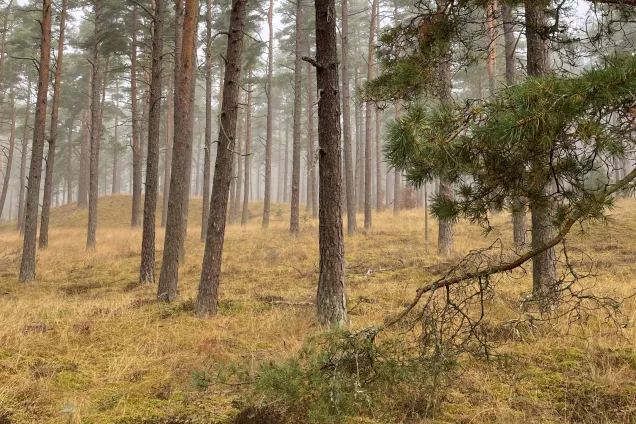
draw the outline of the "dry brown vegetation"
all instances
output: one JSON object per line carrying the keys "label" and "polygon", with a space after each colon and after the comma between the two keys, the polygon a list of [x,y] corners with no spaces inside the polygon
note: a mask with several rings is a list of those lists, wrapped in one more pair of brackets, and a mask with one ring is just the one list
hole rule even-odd
{"label": "dry brown vegetation", "polygon": [[[156,286],[137,286],[142,229],[129,229],[130,198],[121,196],[100,199],[96,252],[85,251],[86,212],[69,205],[52,210],[49,250],[39,251],[37,282],[24,285],[17,282],[21,241],[11,225],[0,230],[0,423],[230,423],[241,408],[238,401],[247,387],[219,384],[202,391],[192,384],[192,372],[234,362],[256,370],[261,362],[288,358],[298,350],[308,336],[320,333],[312,304],[316,290],[318,255],[316,219],[301,219],[301,232],[296,238],[288,234],[289,207],[273,205],[270,229],[262,230],[259,215],[262,205],[254,204],[249,226],[228,226],[221,292],[220,315],[211,319],[196,319],[193,310],[204,245],[199,243],[200,199],[192,199],[186,261],[181,270],[179,301],[168,306],[154,303]],[[634,300],[622,306],[630,322],[620,330],[593,318],[581,325],[571,326],[569,337],[544,325],[541,329],[514,322],[519,301],[530,291],[530,278],[506,281],[489,306],[492,312],[491,336],[502,344],[498,351],[512,355],[508,361],[462,363],[458,380],[446,391],[444,403],[429,421],[471,423],[636,422],[636,355],[630,342],[636,335],[631,323],[636,319]],[[450,266],[424,246],[422,211],[403,212],[397,219],[387,212],[374,217],[374,231],[346,239],[347,278],[350,314],[354,329],[372,325],[395,312],[411,299],[415,289]],[[634,290],[636,231],[635,200],[620,201],[608,227],[598,223],[582,235],[573,235],[573,244],[583,248],[596,263],[597,291],[625,297]],[[496,230],[485,239],[480,228],[463,223],[457,227],[456,246],[460,252],[491,243],[496,238],[511,239],[508,215],[495,216]],[[163,247],[163,231],[158,231],[158,259]],[[431,225],[431,241],[436,239],[435,225]],[[351,422],[384,422],[365,419]]]}

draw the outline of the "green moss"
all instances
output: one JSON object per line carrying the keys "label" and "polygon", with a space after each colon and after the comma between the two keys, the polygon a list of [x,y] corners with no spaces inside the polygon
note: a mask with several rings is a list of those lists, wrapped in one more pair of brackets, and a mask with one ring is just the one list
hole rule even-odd
{"label": "green moss", "polygon": [[80,390],[88,386],[91,381],[89,377],[84,375],[79,372],[71,371],[61,371],[55,375],[54,380],[55,385],[62,389]]}

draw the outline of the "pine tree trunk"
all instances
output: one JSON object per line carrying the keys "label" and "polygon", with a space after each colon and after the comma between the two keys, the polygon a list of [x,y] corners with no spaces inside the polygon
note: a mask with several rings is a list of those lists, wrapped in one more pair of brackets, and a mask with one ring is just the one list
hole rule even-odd
{"label": "pine tree trunk", "polygon": [[489,92],[490,96],[494,96],[496,89],[496,81],[495,77],[496,67],[496,46],[498,34],[497,34],[495,13],[496,7],[496,0],[489,0],[487,7],[487,24],[489,37],[488,54],[488,64],[489,86]]}
{"label": "pine tree trunk", "polygon": [[210,183],[211,161],[212,129],[212,0],[206,0],[206,57],[205,64],[206,80],[205,103],[205,146],[203,172],[202,215],[201,242],[205,241],[208,224],[209,211],[210,205]]}
{"label": "pine tree trunk", "polygon": [[67,195],[66,204],[70,204],[73,200],[72,179],[72,167],[73,137],[73,133],[75,118],[75,114],[72,118],[68,118],[70,123],[67,126],[67,132],[68,136],[67,141],[67,168],[66,175],[67,191]]}
{"label": "pine tree trunk", "polygon": [[[114,136],[113,147],[113,168],[112,183],[111,194],[115,195],[119,194],[120,188],[120,173],[121,173],[119,165],[119,152],[120,146],[118,140],[118,128],[119,124],[118,115],[115,115]],[[118,101],[116,107],[118,110]]]}
{"label": "pine tree trunk", "polygon": [[[172,79],[168,79],[168,93],[166,117],[166,129],[164,171],[164,186],[163,190],[161,227],[165,228],[167,220],[167,214],[170,188],[172,157],[172,142],[173,138],[172,125],[173,121],[174,91]],[[175,76],[176,74],[176,66],[175,68]]]}
{"label": "pine tree trunk", "polygon": [[284,173],[283,198],[283,203],[288,203],[289,175],[289,120],[285,118],[285,138]]}
{"label": "pine tree trunk", "polygon": [[347,231],[349,236],[355,235],[357,231],[357,220],[356,214],[354,172],[353,166],[352,149],[351,119],[350,102],[349,71],[349,47],[348,10],[348,0],[342,0],[342,38],[341,42],[342,82],[343,122],[344,167],[346,192],[347,224]]}
{"label": "pine tree trunk", "polygon": [[157,295],[158,300],[164,302],[173,302],[177,296],[178,272],[183,235],[183,220],[184,198],[188,196],[188,188],[187,181],[190,177],[190,170],[188,166],[188,144],[191,138],[193,116],[191,115],[192,87],[193,82],[194,54],[198,2],[194,0],[185,0],[184,14],[178,13],[183,17],[182,26],[181,44],[179,48],[180,54],[175,71],[176,80],[175,87],[174,130],[173,155],[170,185],[170,195],[168,203],[168,210],[163,259]]}
{"label": "pine tree trunk", "polygon": [[[80,162],[78,182],[78,206],[83,209],[88,208],[88,191],[90,152],[90,143],[89,139],[90,129],[90,115],[89,111],[90,105],[90,96],[87,96],[82,113],[82,128],[80,152]],[[92,82],[92,70],[89,76],[88,92],[91,92]]]}
{"label": "pine tree trunk", "polygon": [[[89,176],[88,215],[87,248],[90,250],[95,249],[96,243],[97,212],[98,194],[98,177],[99,151],[101,140],[100,97],[100,77],[101,43],[102,34],[101,31],[101,24],[102,4],[101,0],[94,0],[95,12],[95,39],[92,70],[91,105],[90,149]],[[107,79],[104,76],[104,85]]]}
{"label": "pine tree trunk", "polygon": [[[357,209],[360,213],[364,211],[365,189],[365,166],[364,151],[362,116],[361,106],[360,102],[356,101],[354,103],[356,150],[356,175],[355,179],[356,185],[356,195]],[[354,86],[358,88],[359,82],[359,74],[357,66],[354,70]]]}
{"label": "pine tree trunk", "polygon": [[141,143],[139,131],[140,131],[138,119],[137,66],[137,6],[134,4],[132,13],[131,54],[131,66],[130,70],[131,76],[130,88],[131,92],[131,116],[132,150],[132,162],[133,172],[132,195],[131,227],[135,227],[140,226],[140,211],[142,183],[142,160]]}
{"label": "pine tree trunk", "polygon": [[[401,183],[401,175],[399,171],[395,169],[394,176],[394,190],[393,196],[394,216],[398,216],[400,211],[400,205],[401,197],[400,199]],[[398,100],[395,105],[395,115],[396,119],[399,119],[401,112],[401,104]],[[397,6],[394,15],[395,21],[397,25]]]}
{"label": "pine tree trunk", "polygon": [[29,77],[27,85],[26,108],[25,119],[23,129],[21,148],[20,174],[19,178],[18,211],[18,217],[17,228],[21,235],[24,233],[24,222],[26,179],[26,165],[28,149],[28,125],[30,116],[31,104],[31,80]]}
{"label": "pine tree trunk", "polygon": [[[372,217],[371,213],[372,203],[372,126],[373,107],[370,103],[366,103],[365,130],[365,183],[364,212],[365,216],[364,225],[364,229],[370,229],[372,225]],[[373,79],[375,38],[375,34],[378,5],[378,0],[372,0],[371,19],[369,29],[369,38],[367,62],[367,82]]]}
{"label": "pine tree trunk", "polygon": [[382,160],[381,156],[382,150],[381,146],[382,142],[381,137],[381,132],[380,128],[381,124],[380,119],[380,113],[378,109],[379,108],[375,108],[375,151],[376,155],[375,160],[376,170],[375,174],[376,178],[376,211],[379,213],[383,211],[383,204],[384,192],[382,184],[383,183],[382,168]]}
{"label": "pine tree trunk", "polygon": [[[453,102],[451,89],[452,87],[451,68],[451,53],[448,49],[440,59],[437,71],[438,96],[441,102]],[[438,254],[444,256],[448,256],[452,254],[454,247],[454,240],[453,224],[452,220],[444,219],[440,219],[438,223]],[[440,179],[439,184],[439,194],[449,199],[453,198],[453,187],[450,181]],[[446,10],[446,2],[444,1],[438,3],[438,10]]]}
{"label": "pine tree trunk", "polygon": [[346,302],[343,228],[341,214],[341,195],[340,108],[335,10],[335,0],[315,1],[316,15],[316,43],[317,83],[319,98],[318,104],[320,193],[319,242],[320,257],[318,289],[316,302],[319,321],[324,325],[344,325],[348,323]]}
{"label": "pine tree trunk", "polygon": [[252,157],[251,148],[251,126],[252,104],[252,69],[250,69],[248,73],[249,82],[248,85],[247,99],[246,118],[245,154],[245,173],[244,190],[243,197],[244,195],[242,212],[241,225],[246,225],[248,218],[248,212],[250,188],[251,170],[251,161]]}
{"label": "pine tree trunk", "polygon": [[148,143],[146,173],[146,191],[144,199],[144,214],[140,271],[140,283],[155,283],[155,235],[158,188],[159,156],[160,130],[162,88],[163,44],[164,14],[165,6],[164,0],[155,0],[154,31],[152,37],[152,62],[151,69],[152,75],[150,89],[150,108],[148,116]]}
{"label": "pine tree trunk", "polygon": [[272,101],[272,88],[273,66],[273,12],[274,2],[271,0],[269,2],[268,20],[269,32],[268,55],[267,86],[267,115],[266,130],[265,163],[265,184],[264,203],[263,220],[262,224],[263,228],[268,228],[270,217],[272,162],[272,122],[273,118]]}
{"label": "pine tree trunk", "polygon": [[294,77],[294,98],[293,121],[292,165],[291,200],[290,233],[298,233],[299,228],[300,194],[301,143],[302,89],[302,11],[302,0],[296,0],[296,21],[295,52]]}
{"label": "pine tree trunk", "polygon": [[11,9],[14,0],[9,0],[9,1],[5,10],[3,20],[3,24],[2,35],[0,43],[0,83],[4,82],[3,81],[3,76],[4,66],[6,51],[6,39],[8,32],[8,22],[10,17]]}
{"label": "pine tree trunk", "polygon": [[15,146],[15,127],[16,123],[15,108],[15,98],[13,88],[11,88],[10,98],[11,112],[11,127],[9,141],[9,145],[7,157],[7,163],[4,174],[2,190],[0,196],[0,218],[2,214],[8,192]]}
{"label": "pine tree trunk", "polygon": [[[237,137],[238,141],[236,149],[237,176],[236,179],[236,192],[234,210],[233,222],[239,217],[239,213],[241,204],[241,199],[243,180],[242,152],[243,124],[244,122],[241,115],[239,109],[238,122]],[[244,104],[245,102],[244,96],[240,103]]]}
{"label": "pine tree trunk", "polygon": [[55,155],[58,126],[58,116],[61,80],[63,65],[63,61],[64,41],[68,0],[62,0],[62,7],[60,13],[60,26],[58,42],[58,50],[53,92],[53,99],[50,131],[48,142],[48,147],[45,176],[44,190],[41,217],[39,245],[40,250],[48,248],[48,236],[51,201]]}
{"label": "pine tree trunk", "polygon": [[[306,209],[308,215],[311,209],[313,219],[317,217],[317,211],[316,196],[317,192],[316,181],[316,167],[314,139],[314,119],[313,121],[314,106],[313,71],[312,66],[307,62],[307,132],[308,136],[307,141],[307,181],[306,200],[307,198]],[[311,51],[308,46],[308,55]]]}
{"label": "pine tree trunk", "polygon": [[38,90],[34,125],[33,142],[25,211],[25,226],[20,274],[19,278],[20,282],[29,282],[35,280],[36,264],[36,246],[39,199],[44,145],[46,136],[45,132],[46,128],[47,98],[49,81],[50,63],[51,35],[52,7],[51,0],[43,0],[41,31]]}
{"label": "pine tree trunk", "polygon": [[[501,10],[501,15],[503,23],[506,73],[505,72],[506,84],[510,86],[516,84],[516,66],[515,61],[516,37],[514,33],[514,23],[513,10],[512,6],[502,1]],[[517,199],[512,199],[512,206],[513,238],[516,248],[520,249],[524,247],[526,243],[526,207],[524,203]]]}
{"label": "pine tree trunk", "polygon": [[218,293],[226,222],[225,217],[227,209],[233,157],[233,153],[237,124],[243,42],[243,34],[246,17],[246,0],[233,0],[231,13],[226,60],[227,65],[225,72],[221,118],[221,129],[219,133],[211,202],[215,207],[211,209],[205,247],[201,278],[198,290],[198,295],[196,305],[196,312],[198,316],[216,315],[218,308]]}
{"label": "pine tree trunk", "polygon": [[[532,158],[530,166],[535,178],[533,189],[536,193],[537,200],[530,204],[532,232],[532,249],[538,249],[542,247],[552,239],[554,232],[552,224],[552,206],[550,200],[543,197],[550,178],[548,167],[550,157],[546,155]],[[542,5],[535,2],[525,1],[525,12],[527,39],[527,72],[529,77],[539,77],[546,76],[550,70],[548,41],[541,36],[548,26],[548,16]],[[532,258],[533,270],[533,296],[541,302],[541,307],[546,308],[552,303],[556,288],[556,261],[554,248],[551,248]]]}

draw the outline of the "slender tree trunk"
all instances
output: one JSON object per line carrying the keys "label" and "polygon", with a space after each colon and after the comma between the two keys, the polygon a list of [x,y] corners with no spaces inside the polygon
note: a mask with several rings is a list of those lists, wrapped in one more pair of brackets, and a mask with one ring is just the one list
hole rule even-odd
{"label": "slender tree trunk", "polygon": [[33,136],[33,144],[27,194],[25,214],[25,227],[22,256],[19,280],[23,282],[29,282],[35,279],[36,269],[36,251],[37,223],[43,154],[45,138],[48,87],[49,83],[51,36],[52,6],[51,0],[43,0],[42,12],[40,54],[38,89]]}
{"label": "slender tree trunk", "polygon": [[207,230],[210,204],[210,183],[211,161],[212,129],[212,0],[206,0],[206,57],[205,64],[206,80],[205,103],[205,146],[203,172],[202,217],[201,238],[201,242],[205,242],[206,234]]}
{"label": "slender tree trunk", "polygon": [[[400,211],[400,204],[401,200],[400,196],[401,186],[401,175],[399,171],[395,169],[394,176],[394,190],[393,196],[394,216],[398,216]],[[401,112],[401,104],[398,100],[395,105],[395,113],[396,119],[399,119]],[[395,14],[396,20],[397,24],[397,10]]]}
{"label": "slender tree trunk", "polygon": [[[501,7],[501,14],[503,23],[504,43],[505,48],[506,80],[506,85],[514,85],[516,82],[516,65],[515,63],[516,37],[514,33],[514,26],[513,7],[506,2],[502,2]],[[522,201],[518,199],[512,199],[512,206],[513,238],[516,248],[522,249],[526,242],[526,207]]]}
{"label": "slender tree trunk", "polygon": [[303,18],[302,11],[302,0],[296,0],[296,20],[294,80],[293,131],[292,160],[291,204],[290,227],[290,233],[298,233],[299,229],[300,195],[301,159],[301,146],[302,86],[302,22]]}
{"label": "slender tree trunk", "polygon": [[8,23],[11,11],[12,3],[13,5],[13,0],[9,0],[9,2],[5,10],[3,20],[3,26],[0,48],[0,84],[4,83],[3,82],[3,78],[4,64],[6,52],[6,38],[8,31]]}
{"label": "slender tree trunk", "polygon": [[22,236],[24,232],[24,222],[26,179],[26,165],[28,149],[28,125],[30,117],[31,105],[31,80],[29,77],[27,85],[26,106],[25,122],[24,120],[21,148],[21,155],[19,185],[18,212],[18,219],[17,228]]}
{"label": "slender tree trunk", "polygon": [[[307,189],[306,191],[307,199],[306,209],[308,214],[311,209],[313,218],[317,218],[317,202],[316,167],[314,139],[314,122],[313,118],[314,106],[314,101],[313,70],[311,65],[307,62],[307,131],[308,135],[307,142]],[[308,45],[308,54],[312,54]]]}
{"label": "slender tree trunk", "polygon": [[148,144],[146,174],[146,189],[144,201],[144,213],[140,273],[140,283],[155,283],[155,235],[158,186],[159,158],[160,128],[161,111],[163,51],[163,35],[165,12],[165,5],[164,0],[155,0],[154,32],[152,38],[152,62],[151,69],[152,75],[150,89],[150,107],[148,119]]}
{"label": "slender tree trunk", "polygon": [[136,227],[140,226],[140,211],[142,183],[142,156],[140,134],[139,134],[137,86],[137,6],[134,4],[132,13],[131,46],[131,81],[130,85],[131,95],[131,109],[132,157],[133,174],[132,197],[131,227]]}
{"label": "slender tree trunk", "polygon": [[[95,39],[92,71],[91,108],[90,149],[89,186],[89,201],[87,243],[87,249],[91,250],[95,249],[96,243],[97,214],[98,192],[99,183],[98,178],[99,152],[101,141],[101,127],[102,123],[101,119],[100,102],[100,67],[99,63],[101,54],[101,22],[102,4],[101,0],[95,0]],[[104,90],[106,83],[106,69],[104,75]],[[108,59],[105,66],[107,67]]]}
{"label": "slender tree trunk", "polygon": [[265,183],[264,206],[263,219],[262,226],[265,228],[269,227],[271,195],[272,153],[272,121],[273,117],[272,102],[273,53],[273,8],[274,2],[271,0],[269,2],[268,21],[269,31],[268,56],[267,87],[267,111],[266,136],[265,169]]}
{"label": "slender tree trunk", "polygon": [[[162,212],[161,227],[166,227],[168,205],[170,189],[171,170],[172,160],[172,144],[173,134],[172,130],[173,116],[172,112],[173,108],[173,93],[174,95],[172,79],[168,79],[168,97],[167,101],[166,124],[165,158],[164,163],[164,186],[162,204]],[[176,74],[176,66],[175,68],[175,76]]]}
{"label": "slender tree trunk", "polygon": [[68,136],[67,140],[67,168],[66,172],[67,194],[66,204],[70,204],[73,200],[72,179],[72,168],[73,136],[73,132],[75,119],[75,115],[67,121],[70,122],[67,126],[67,132]]}
{"label": "slender tree trunk", "polygon": [[[365,229],[370,229],[372,225],[372,217],[371,213],[372,201],[372,116],[373,109],[371,104],[366,103],[365,130],[365,185],[364,208],[365,217],[364,226]],[[378,0],[373,0],[371,14],[370,30],[369,34],[368,55],[367,81],[373,80],[374,62],[375,34],[378,5]]]}
{"label": "slender tree trunk", "polygon": [[15,146],[15,127],[16,123],[15,108],[15,100],[13,88],[11,88],[10,100],[11,110],[11,127],[9,141],[9,146],[7,158],[7,165],[4,171],[4,174],[2,190],[0,196],[0,218],[2,214],[8,192]]}
{"label": "slender tree trunk", "polygon": [[348,323],[346,302],[343,228],[341,216],[340,127],[340,109],[335,10],[335,0],[315,1],[316,15],[316,43],[317,83],[319,95],[318,107],[320,179],[320,194],[319,241],[320,259],[318,289],[316,302],[318,317],[322,325],[344,325]]}
{"label": "slender tree trunk", "polygon": [[279,205],[282,201],[283,189],[283,146],[281,133],[282,129],[282,123],[279,118],[278,127],[278,153],[277,176],[277,190],[276,201]]}
{"label": "slender tree trunk", "polygon": [[376,211],[379,213],[383,211],[383,201],[384,195],[382,169],[382,160],[381,156],[382,150],[381,129],[380,131],[381,123],[379,108],[375,108],[375,151],[376,155],[375,159],[376,171]]}
{"label": "slender tree trunk", "polygon": [[[361,105],[359,101],[355,101],[354,105],[354,109],[356,133],[356,189],[357,193],[356,198],[358,211],[362,212],[364,210],[365,190],[365,175],[364,171],[365,167],[364,152],[364,146],[362,134],[362,116]],[[358,87],[359,83],[359,74],[357,66],[354,70],[354,86]]]}
{"label": "slender tree trunk", "polygon": [[219,133],[211,202],[215,207],[211,209],[205,247],[201,278],[198,290],[198,295],[196,305],[196,312],[198,316],[216,315],[218,308],[218,293],[226,222],[225,217],[227,209],[235,138],[236,132],[242,59],[243,35],[246,17],[246,0],[233,0],[231,13],[226,60],[227,65],[225,72],[221,118],[221,129]]}
{"label": "slender tree trunk", "polygon": [[[243,181],[242,151],[243,125],[243,120],[239,110],[238,121],[238,134],[237,138],[238,140],[238,144],[236,148],[237,173],[236,184],[236,192],[234,210],[234,215],[232,220],[235,221],[239,216],[242,189]],[[245,102],[244,97],[241,103]]]}
{"label": "slender tree trunk", "polygon": [[[111,194],[115,195],[120,193],[120,174],[121,172],[119,166],[119,150],[120,148],[118,140],[118,128],[119,124],[118,115],[115,115],[113,150],[113,170],[112,183]],[[117,101],[116,109],[119,109]]]}
{"label": "slender tree trunk", "polygon": [[183,218],[184,200],[188,195],[188,186],[187,181],[191,175],[188,166],[188,144],[191,138],[193,116],[191,115],[192,87],[193,82],[194,55],[197,15],[197,0],[185,0],[179,61],[175,62],[179,65],[175,70],[176,79],[175,90],[174,128],[173,158],[170,186],[171,193],[169,198],[166,230],[163,259],[157,295],[159,301],[168,302],[175,301],[177,294],[178,272],[183,234]]}
{"label": "slender tree trunk", "polygon": [[[527,0],[525,4],[525,12],[527,40],[527,71],[529,77],[539,77],[546,76],[550,71],[548,41],[541,36],[546,31],[548,24],[548,16],[542,4]],[[533,294],[542,304],[542,308],[548,307],[554,299],[556,279],[556,261],[554,248],[550,248],[532,258],[533,270]],[[552,207],[550,199],[544,199],[530,203],[532,230],[532,249],[539,249],[549,242],[553,236],[554,230],[552,224]],[[547,168],[550,160],[548,155],[531,158],[530,166],[535,178],[533,189],[537,192],[537,197],[541,198],[548,184],[550,176]]]}
{"label": "slender tree trunk", "polygon": [[251,126],[252,104],[252,80],[253,76],[251,67],[248,73],[249,79],[247,97],[246,120],[245,154],[245,175],[244,190],[243,197],[244,195],[242,212],[241,225],[246,225],[248,218],[248,211],[250,188],[251,166],[252,153],[251,152]]}
{"label": "slender tree trunk", "polygon": [[288,203],[289,173],[289,120],[285,118],[285,139],[284,172],[283,198],[283,203]]}
{"label": "slender tree trunk", "polygon": [[342,10],[342,37],[341,44],[342,80],[343,114],[343,132],[344,154],[344,164],[346,195],[347,219],[347,231],[349,236],[355,235],[357,231],[357,226],[355,196],[355,186],[353,172],[352,145],[350,101],[349,72],[349,36],[348,21],[348,0],[342,0],[341,4]]}
{"label": "slender tree trunk", "polygon": [[496,80],[495,76],[496,68],[496,45],[498,36],[496,26],[496,19],[495,15],[496,5],[496,0],[489,0],[487,7],[487,22],[489,38],[488,55],[489,95],[494,96],[496,89]]}
{"label": "slender tree trunk", "polygon": [[48,236],[53,177],[58,126],[58,116],[60,92],[63,63],[64,41],[68,0],[62,0],[62,7],[60,13],[60,24],[58,44],[58,53],[54,80],[52,112],[51,117],[51,125],[49,131],[48,148],[46,165],[44,189],[40,228],[39,249],[46,249],[48,246]]}
{"label": "slender tree trunk", "polygon": [[[90,95],[87,96],[82,113],[82,128],[80,154],[80,162],[78,182],[78,206],[85,210],[88,206],[88,192],[90,152],[90,143],[89,139],[90,129],[90,115],[89,111],[90,105]],[[92,71],[89,77],[88,92],[91,93],[92,81]]]}

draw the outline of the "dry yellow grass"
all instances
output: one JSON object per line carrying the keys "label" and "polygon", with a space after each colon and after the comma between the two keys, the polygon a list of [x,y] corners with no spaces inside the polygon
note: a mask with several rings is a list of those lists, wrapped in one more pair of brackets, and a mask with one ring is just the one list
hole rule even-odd
{"label": "dry yellow grass", "polygon": [[[317,220],[301,219],[302,229],[298,238],[288,234],[288,206],[274,206],[269,230],[260,228],[260,205],[253,205],[248,226],[228,225],[222,277],[220,315],[207,320],[196,319],[191,311],[200,273],[203,245],[199,242],[201,199],[192,199],[186,261],[180,270],[179,301],[171,305],[154,304],[155,286],[136,287],[142,230],[128,228],[130,201],[125,195],[100,199],[97,251],[85,252],[85,212],[68,206],[54,209],[49,249],[38,253],[37,283],[24,285],[17,282],[21,239],[10,227],[0,228],[0,356],[0,423],[91,423],[136,422],[160,423],[164,417],[187,416],[194,422],[228,422],[236,412],[232,402],[241,394],[241,388],[220,385],[201,392],[191,385],[191,372],[234,361],[256,367],[260,361],[281,359],[294,354],[306,337],[319,332],[311,302],[316,291],[318,256]],[[604,411],[622,407],[636,421],[636,355],[626,340],[635,340],[631,325],[619,331],[591,321],[568,338],[551,334],[529,334],[523,341],[514,339],[501,348],[521,361],[509,369],[481,363],[468,366],[457,386],[452,389],[434,422],[527,423],[577,421],[578,414],[587,412],[598,422],[612,422],[616,416]],[[422,211],[408,211],[396,218],[389,212],[374,217],[374,231],[346,239],[347,284],[353,328],[375,324],[410,300],[416,287],[432,279],[443,261],[435,255],[436,228],[431,222],[431,249],[424,248]],[[632,215],[636,201],[621,201],[610,226],[595,226],[584,236],[575,238],[574,244],[583,247],[598,264],[596,283],[600,291],[628,295],[635,287],[636,216]],[[497,229],[485,239],[479,228],[462,223],[456,229],[456,246],[459,253],[491,243],[496,237],[511,238],[508,217],[502,214],[494,219]],[[529,292],[529,279],[505,282],[492,306],[494,316],[511,316],[510,306]],[[633,301],[623,306],[632,323],[636,315]],[[160,261],[164,231],[158,230],[157,256]]]}

